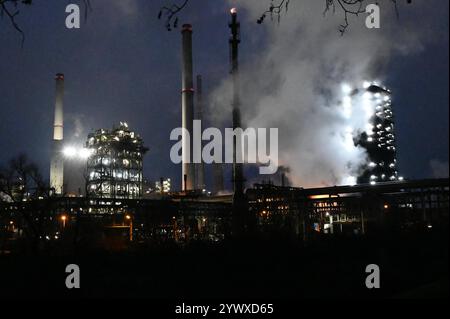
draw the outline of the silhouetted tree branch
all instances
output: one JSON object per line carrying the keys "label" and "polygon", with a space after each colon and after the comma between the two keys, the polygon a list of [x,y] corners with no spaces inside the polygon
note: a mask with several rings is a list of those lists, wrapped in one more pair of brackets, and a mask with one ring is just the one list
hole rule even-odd
{"label": "silhouetted tree branch", "polygon": [[171,28],[177,28],[179,19],[178,18],[178,13],[182,11],[187,5],[189,2],[189,0],[182,0],[184,1],[180,4],[172,4],[172,6],[166,6],[162,7],[158,15],[158,19],[162,19],[164,16],[166,20],[166,27],[169,32],[173,29]]}
{"label": "silhouetted tree branch", "polygon": [[274,0],[271,0],[271,3],[269,9],[265,11],[257,21],[258,24],[262,24],[267,16],[268,15],[270,15],[272,21],[274,17],[275,15],[279,24],[281,18],[281,14],[288,11],[289,7],[290,0],[279,0],[278,4],[274,4]]}
{"label": "silhouetted tree branch", "polygon": [[[343,35],[349,27],[349,17],[352,15],[357,16],[362,13],[363,15],[366,11],[365,9],[367,4],[370,2],[366,0],[325,0],[326,2],[325,6],[324,15],[330,11],[334,13],[336,12],[336,7],[343,11],[344,15],[344,22],[339,27],[339,32]],[[399,17],[398,5],[397,0],[389,0],[394,6],[397,17]],[[412,0],[406,0],[407,4],[412,4]],[[378,2],[375,3],[378,4]]]}
{"label": "silhouetted tree branch", "polygon": [[[16,31],[20,33],[22,46],[23,46],[25,39],[25,33],[21,28],[16,20],[17,17],[20,13],[21,9],[27,6],[31,6],[33,4],[33,0],[0,0],[0,17],[5,17],[5,16],[9,19],[11,24]],[[82,2],[85,9],[85,18],[87,20],[88,12],[92,10],[90,0],[77,0]]]}
{"label": "silhouetted tree branch", "polygon": [[0,15],[2,18],[6,15],[10,21],[13,27],[16,31],[20,33],[22,40],[22,45],[23,45],[25,38],[24,32],[23,32],[16,21],[16,16],[20,13],[20,9],[21,5],[31,5],[32,1],[33,0],[0,0]]}

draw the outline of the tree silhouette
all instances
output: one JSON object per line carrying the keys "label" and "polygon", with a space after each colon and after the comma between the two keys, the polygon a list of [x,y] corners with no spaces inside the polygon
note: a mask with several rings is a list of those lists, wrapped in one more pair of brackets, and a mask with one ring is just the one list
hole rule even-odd
{"label": "tree silhouette", "polygon": [[[339,10],[344,14],[344,21],[339,27],[339,32],[343,35],[349,27],[349,17],[352,15],[357,16],[365,13],[365,4],[372,0],[325,0],[325,6],[324,15],[331,11],[335,13]],[[0,17],[7,17],[10,21],[14,29],[19,32],[22,38],[22,46],[25,39],[25,34],[19,25],[16,19],[22,9],[33,4],[35,0],[0,0]],[[179,15],[188,5],[191,0],[178,0],[178,2],[172,2],[172,4],[166,5],[161,8],[158,15],[158,19],[165,19],[165,26],[168,31],[178,27]],[[282,15],[288,12],[291,0],[270,0],[267,10],[263,12],[257,22],[259,24],[263,24],[267,17],[270,17],[272,21],[275,19],[280,23]],[[91,0],[77,0],[84,5],[85,11],[85,18],[87,18],[88,12],[92,10],[91,4]],[[398,16],[398,0],[385,0],[383,1],[392,3]],[[413,0],[405,0],[409,5]]]}
{"label": "tree silhouette", "polygon": [[36,164],[32,163],[28,160],[27,156],[22,154],[10,160],[8,164],[4,167],[0,168],[0,216],[4,219],[10,211],[11,207],[15,207],[13,213],[16,218],[20,220],[19,225],[24,221],[27,227],[24,228],[25,235],[31,241],[34,248],[36,248],[43,233],[45,211],[34,209],[34,205],[27,205],[27,203],[35,203],[40,200],[43,200],[50,197],[50,189],[42,177]]}
{"label": "tree silhouette", "polygon": [[[339,32],[343,35],[349,27],[349,16],[353,15],[356,16],[366,13],[366,6],[369,2],[366,0],[326,0],[325,10],[324,11],[324,15],[331,11],[335,14],[337,6],[343,13],[344,15],[344,21],[339,27]],[[389,0],[394,6],[397,15],[398,17],[398,13],[397,0]],[[411,3],[411,0],[407,0],[407,3]],[[375,3],[378,5],[378,2]]]}
{"label": "tree silhouette", "polygon": [[[337,8],[343,12],[344,16],[344,22],[339,26],[339,30],[342,36],[349,26],[349,16],[352,15],[358,16],[360,14],[364,14],[366,5],[371,1],[369,0],[325,0],[325,6],[324,15],[330,11],[336,13]],[[291,0],[271,0],[268,9],[261,14],[257,21],[258,25],[263,23],[269,16],[272,22],[275,18],[278,23],[280,23],[282,15],[288,12]],[[178,15],[181,11],[187,7],[189,0],[185,0],[180,4],[173,3],[171,6],[166,6],[162,7],[157,18],[162,19],[165,15],[166,19],[166,27],[169,32],[172,28],[176,28],[179,20]],[[397,0],[384,0],[393,4],[397,15],[398,16]],[[408,4],[412,3],[412,0],[405,0]]]}
{"label": "tree silhouette", "polygon": [[[22,47],[25,40],[25,33],[21,28],[16,20],[17,16],[20,14],[21,10],[32,5],[35,2],[32,0],[0,0],[0,17],[2,18],[6,16],[10,21],[11,24],[16,31],[20,33],[22,40]],[[77,0],[82,2],[84,6],[85,10],[85,18],[87,18],[88,12],[92,10],[90,0]]]}

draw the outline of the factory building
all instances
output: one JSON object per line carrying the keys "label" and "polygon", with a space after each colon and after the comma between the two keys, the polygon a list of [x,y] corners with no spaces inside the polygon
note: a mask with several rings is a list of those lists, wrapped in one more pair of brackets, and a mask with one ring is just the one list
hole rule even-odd
{"label": "factory building", "polygon": [[128,127],[127,123],[121,122],[119,126],[110,130],[100,129],[93,133],[89,134],[86,146],[90,153],[87,163],[87,179],[86,188],[88,196],[98,198],[137,199],[142,197],[143,193],[143,158],[148,149],[144,147],[142,138]]}
{"label": "factory building", "polygon": [[388,89],[372,84],[367,84],[363,96],[364,101],[370,105],[373,111],[373,115],[370,119],[367,130],[359,136],[357,143],[366,150],[368,157],[368,165],[363,170],[358,179],[358,183],[366,183],[375,184],[379,182],[395,181],[399,179],[397,164],[397,157],[395,133],[394,118],[392,107],[391,93]]}
{"label": "factory building", "polygon": [[156,193],[165,194],[167,194],[171,192],[171,180],[170,178],[166,179],[161,178],[161,180],[156,182],[155,183],[155,189]]}

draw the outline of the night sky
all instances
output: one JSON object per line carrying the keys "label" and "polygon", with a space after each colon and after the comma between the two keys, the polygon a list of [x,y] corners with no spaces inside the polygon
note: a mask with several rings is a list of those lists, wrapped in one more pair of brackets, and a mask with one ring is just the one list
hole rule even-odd
{"label": "night sky", "polygon": [[[179,184],[180,167],[170,163],[169,152],[172,144],[169,140],[170,131],[181,124],[181,94],[181,36],[178,29],[169,33],[164,27],[164,22],[157,19],[159,8],[166,1],[125,1],[93,0],[93,9],[79,31],[65,29],[65,6],[69,1],[38,1],[21,12],[18,20],[27,37],[21,49],[21,38],[6,19],[0,20],[0,150],[0,163],[4,163],[15,154],[26,153],[41,167],[44,176],[48,176],[52,131],[54,100],[54,73],[64,72],[66,80],[65,103],[65,138],[67,142],[81,144],[92,129],[109,128],[120,121],[125,121],[142,136],[150,150],[145,160],[145,176],[154,180],[162,176],[171,177]],[[448,174],[449,142],[449,101],[448,88],[449,84],[448,1],[435,1],[441,8],[436,17],[437,21],[430,32],[447,30],[446,36],[426,46],[416,54],[395,58],[390,61],[386,84],[395,94],[394,101],[400,174],[408,178],[425,178]],[[180,16],[180,24],[188,22],[194,25],[194,54],[195,74],[203,74],[205,93],[212,91],[228,73],[228,10],[230,6],[226,1],[202,1],[196,0]],[[242,64],[246,63],[265,46],[264,28],[246,19],[244,11],[241,16],[243,24]],[[419,24],[421,13],[415,13]]]}

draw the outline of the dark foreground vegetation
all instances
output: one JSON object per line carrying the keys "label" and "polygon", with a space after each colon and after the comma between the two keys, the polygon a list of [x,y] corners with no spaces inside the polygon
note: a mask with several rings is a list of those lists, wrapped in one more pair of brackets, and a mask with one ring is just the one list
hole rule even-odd
{"label": "dark foreground vegetation", "polygon": [[[172,243],[150,247],[134,244],[120,251],[101,249],[90,250],[86,248],[65,252],[50,250],[36,254],[0,256],[0,297],[5,298],[135,298],[178,299],[186,298],[217,299],[228,299],[245,298],[271,300],[327,297],[348,298],[425,298],[448,297],[449,280],[448,273],[448,233],[433,232],[392,236],[351,238],[339,237],[315,239],[306,245],[296,243],[280,237],[255,240],[226,241],[214,244],[194,242],[182,248]],[[81,289],[68,290],[65,286],[65,266],[72,263],[79,264],[81,271]],[[365,285],[365,266],[376,263],[381,269],[381,290],[368,290]]]}

